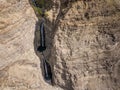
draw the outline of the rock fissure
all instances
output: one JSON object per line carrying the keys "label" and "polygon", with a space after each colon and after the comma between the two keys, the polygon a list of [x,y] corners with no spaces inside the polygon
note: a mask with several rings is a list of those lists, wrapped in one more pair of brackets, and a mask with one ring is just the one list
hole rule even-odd
{"label": "rock fissure", "polygon": [[43,63],[43,71],[45,80],[49,82],[49,80],[51,84],[52,81],[52,76],[51,67],[48,62],[46,58],[45,57],[44,53],[43,53],[46,49],[45,40],[45,36],[44,23],[42,22],[40,26],[40,45],[37,50],[41,53],[42,53],[43,59],[42,57]]}
{"label": "rock fissure", "polygon": [[[45,81],[52,84],[52,76],[51,65],[50,67],[49,63],[45,57],[44,53],[43,53],[46,49],[46,39],[45,41],[46,37],[45,29],[44,24],[45,21],[44,16],[44,9],[42,12],[41,18],[43,18],[39,21],[41,22],[39,26],[40,36],[40,46],[36,49],[41,53],[43,54],[41,54],[43,58],[41,58],[42,60],[43,70],[42,68],[43,72],[43,73]],[[35,1],[37,0],[32,0],[34,5],[35,6],[39,8],[43,8],[44,7],[40,7],[40,5]],[[44,0],[43,1],[44,3]],[[44,5],[43,4],[43,6],[44,6]]]}
{"label": "rock fissure", "polygon": [[[0,62],[0,90],[61,90],[62,87],[65,90],[120,90],[120,0],[16,0],[0,0]],[[30,2],[35,1],[35,4]],[[53,82],[54,86],[52,84]]]}

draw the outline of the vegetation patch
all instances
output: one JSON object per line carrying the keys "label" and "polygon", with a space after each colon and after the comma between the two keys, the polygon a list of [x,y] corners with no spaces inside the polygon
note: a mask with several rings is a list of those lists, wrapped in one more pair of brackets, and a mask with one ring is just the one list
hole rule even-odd
{"label": "vegetation patch", "polygon": [[45,11],[45,0],[32,0],[32,6],[35,11],[35,12],[38,17],[39,18],[45,16],[47,16],[47,13]]}

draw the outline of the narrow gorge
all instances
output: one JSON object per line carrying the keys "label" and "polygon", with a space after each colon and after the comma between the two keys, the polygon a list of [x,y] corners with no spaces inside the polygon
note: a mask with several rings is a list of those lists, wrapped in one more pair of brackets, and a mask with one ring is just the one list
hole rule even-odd
{"label": "narrow gorge", "polygon": [[120,90],[120,0],[0,0],[0,90]]}

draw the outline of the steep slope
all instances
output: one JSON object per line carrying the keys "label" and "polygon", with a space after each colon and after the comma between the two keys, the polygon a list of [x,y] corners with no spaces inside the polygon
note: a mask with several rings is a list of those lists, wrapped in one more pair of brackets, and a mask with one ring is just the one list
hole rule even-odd
{"label": "steep slope", "polygon": [[41,62],[35,52],[34,48],[34,43],[35,33],[37,18],[28,0],[0,0],[0,90],[59,90],[59,89],[54,87],[54,88],[45,82],[42,75],[41,66],[40,62]]}
{"label": "steep slope", "polygon": [[[48,56],[53,72],[53,80],[54,84],[59,86],[67,90],[120,90],[120,66],[120,47],[120,8],[120,4],[119,0],[53,0],[53,5],[54,5],[51,9],[47,11],[48,15],[48,17],[46,17],[46,26],[48,47],[48,51],[46,51],[46,57]],[[50,52],[49,54],[47,53]]]}
{"label": "steep slope", "polygon": [[0,0],[0,90],[61,90],[62,87],[65,90],[120,90],[120,0],[45,0],[45,9],[47,16],[44,17],[45,23],[44,22],[46,33],[46,42],[47,48],[44,52],[46,58],[51,66],[53,76],[52,78],[52,82],[54,86],[52,86],[46,83],[43,77],[42,64],[42,55],[36,50],[40,43],[39,25],[42,19],[38,20],[38,14],[34,12],[28,0]]}

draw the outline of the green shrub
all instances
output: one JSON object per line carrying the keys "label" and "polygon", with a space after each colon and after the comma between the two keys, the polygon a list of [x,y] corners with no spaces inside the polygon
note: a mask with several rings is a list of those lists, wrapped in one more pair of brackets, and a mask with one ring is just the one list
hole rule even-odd
{"label": "green shrub", "polygon": [[36,0],[37,6],[37,7],[33,5],[33,9],[34,9],[36,14],[37,14],[38,17],[40,17],[44,14],[46,16],[47,16],[46,12],[43,12],[42,9],[46,7],[44,7],[45,5],[45,1],[43,0]]}
{"label": "green shrub", "polygon": [[43,13],[41,8],[33,6],[33,8],[37,14],[42,15]]}

